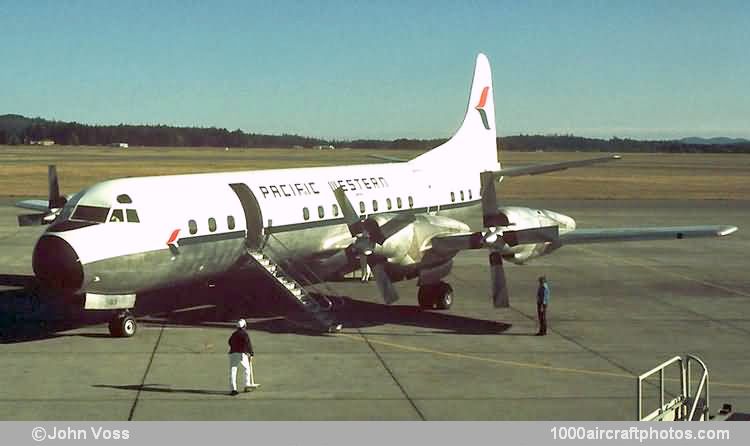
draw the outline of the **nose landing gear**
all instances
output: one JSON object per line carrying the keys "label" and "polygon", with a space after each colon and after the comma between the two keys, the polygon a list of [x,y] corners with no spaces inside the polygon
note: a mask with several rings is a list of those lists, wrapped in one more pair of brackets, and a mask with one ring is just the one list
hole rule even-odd
{"label": "nose landing gear", "polygon": [[130,311],[126,311],[117,314],[109,321],[109,331],[112,337],[131,337],[137,332],[137,325],[136,320]]}

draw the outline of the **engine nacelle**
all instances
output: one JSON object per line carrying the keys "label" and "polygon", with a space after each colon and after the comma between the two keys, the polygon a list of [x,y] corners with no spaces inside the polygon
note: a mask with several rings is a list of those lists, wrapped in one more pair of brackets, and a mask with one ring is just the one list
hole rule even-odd
{"label": "engine nacelle", "polygon": [[[560,234],[574,230],[576,226],[575,220],[568,216],[549,210],[542,210],[519,207],[500,207],[497,212],[504,217],[508,224],[498,229],[512,231],[552,226],[558,226]],[[533,258],[539,257],[550,253],[559,248],[560,244],[549,242],[519,245],[511,247],[506,245],[501,251],[504,259],[513,263],[522,264]]]}
{"label": "engine nacelle", "polygon": [[[384,257],[392,264],[396,264],[404,266],[421,262],[424,254],[429,248],[429,244],[433,237],[441,235],[466,232],[470,230],[469,226],[454,219],[440,216],[426,215],[417,215],[416,220],[405,228],[388,238],[382,246],[376,246],[375,253]],[[377,221],[382,226],[388,221],[384,217],[383,221]],[[373,217],[378,220],[379,216]]]}

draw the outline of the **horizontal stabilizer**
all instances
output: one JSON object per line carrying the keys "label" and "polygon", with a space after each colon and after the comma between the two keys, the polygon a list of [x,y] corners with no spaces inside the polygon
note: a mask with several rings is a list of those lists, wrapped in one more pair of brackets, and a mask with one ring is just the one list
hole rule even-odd
{"label": "horizontal stabilizer", "polygon": [[704,237],[718,237],[728,235],[738,230],[737,226],[715,225],[706,225],[702,226],[660,227],[605,229],[578,229],[560,236],[559,240],[562,245],[630,241],[655,240],[663,240]]}
{"label": "horizontal stabilizer", "polygon": [[399,163],[408,162],[408,160],[402,158],[390,156],[371,154],[366,155],[371,158],[383,161],[390,162]]}
{"label": "horizontal stabilizer", "polygon": [[28,209],[36,211],[49,211],[48,202],[47,200],[29,199],[31,200],[23,200],[15,203],[15,206],[21,208]]}
{"label": "horizontal stabilizer", "polygon": [[564,170],[570,168],[581,167],[599,163],[607,162],[621,159],[621,155],[611,155],[609,156],[589,159],[556,163],[542,164],[529,166],[505,168],[498,171],[494,172],[495,177],[507,177],[527,175],[535,175]]}

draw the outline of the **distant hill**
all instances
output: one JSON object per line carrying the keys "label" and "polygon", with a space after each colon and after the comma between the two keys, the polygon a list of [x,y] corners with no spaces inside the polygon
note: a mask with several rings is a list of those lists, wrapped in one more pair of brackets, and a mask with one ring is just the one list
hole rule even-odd
{"label": "distant hill", "polygon": [[[15,114],[0,115],[0,145],[28,144],[34,141],[51,140],[60,145],[102,146],[117,143],[127,143],[132,146],[171,147],[217,147],[282,148],[328,146],[369,149],[414,149],[425,150],[440,145],[446,139],[408,139],[402,138],[390,140],[361,139],[355,140],[328,140],[288,134],[278,135],[247,133],[239,129],[231,131],[224,128],[180,127],[161,125],[137,125],[130,124],[108,125],[90,125],[73,122],[51,121],[40,118],[29,118]],[[505,151],[564,151],[630,153],[664,152],[669,153],[750,153],[750,140],[738,138],[685,138],[681,140],[668,140],[646,141],[615,137],[610,139],[585,138],[572,135],[514,135],[497,138],[498,149]]]}
{"label": "distant hill", "polygon": [[697,137],[686,137],[677,141],[688,144],[705,145],[720,145],[739,144],[743,144],[750,143],[750,140],[742,138],[718,137],[707,138]]}
{"label": "distant hill", "polygon": [[11,132],[16,132],[21,131],[31,126],[34,121],[44,121],[39,118],[34,119],[25,117],[21,115],[13,114],[6,114],[4,115],[0,115],[0,130],[5,130]]}

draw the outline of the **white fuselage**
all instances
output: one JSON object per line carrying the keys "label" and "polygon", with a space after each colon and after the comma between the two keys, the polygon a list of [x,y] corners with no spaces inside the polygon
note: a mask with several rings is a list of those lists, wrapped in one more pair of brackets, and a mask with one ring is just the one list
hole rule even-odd
{"label": "white fuselage", "polygon": [[[341,187],[360,216],[388,217],[400,213],[430,216],[448,215],[458,220],[467,208],[479,203],[479,182],[476,174],[436,170],[424,171],[409,163],[384,164],[235,172],[117,179],[99,183],[77,194],[68,202],[59,219],[43,237],[58,237],[71,246],[83,269],[82,280],[65,287],[74,291],[107,294],[133,293],[203,278],[229,271],[244,255],[247,247],[264,249],[279,262],[303,262],[341,250],[353,242],[333,193],[333,187]],[[419,254],[397,256],[386,244],[384,253],[392,264],[413,264],[421,260]],[[80,227],[88,217],[80,218],[78,207],[97,209],[99,223]],[[468,226],[453,224],[443,230],[456,232],[468,230]],[[249,203],[243,203],[241,188],[251,191]],[[137,214],[137,222],[131,222],[133,214]]]}

